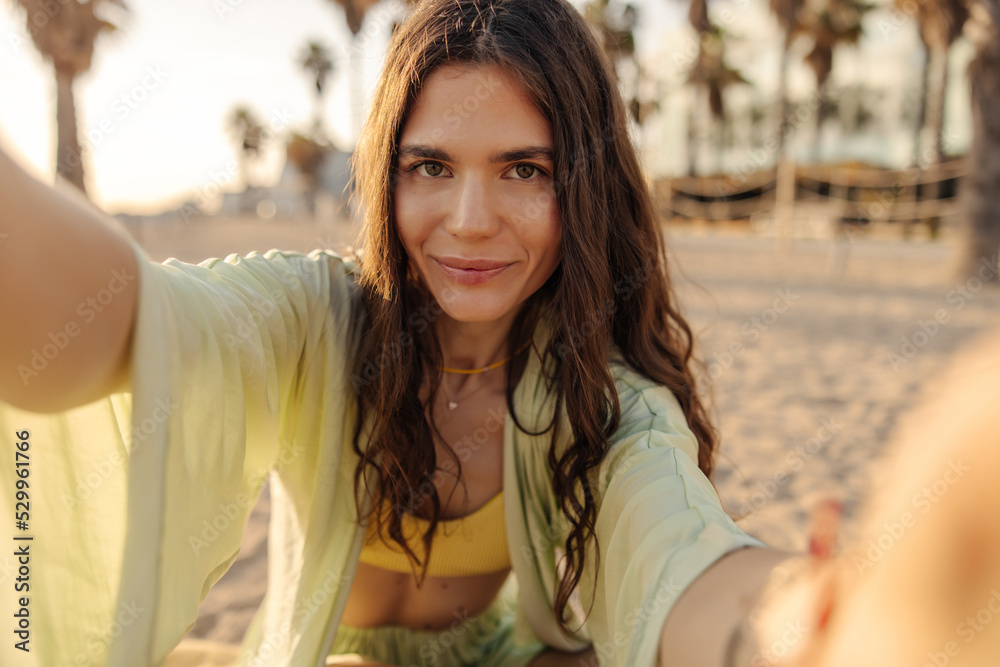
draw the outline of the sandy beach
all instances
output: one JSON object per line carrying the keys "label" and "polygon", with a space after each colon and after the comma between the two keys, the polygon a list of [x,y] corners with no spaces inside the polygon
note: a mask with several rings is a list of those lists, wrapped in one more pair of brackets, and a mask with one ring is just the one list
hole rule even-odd
{"label": "sandy beach", "polygon": [[[1000,289],[974,281],[956,280],[950,273],[951,244],[947,241],[902,240],[890,233],[878,239],[864,234],[844,240],[793,239],[783,246],[774,239],[755,236],[748,227],[670,226],[669,239],[677,292],[697,337],[704,377],[713,379],[713,412],[723,440],[714,481],[727,510],[749,532],[777,548],[805,549],[809,509],[819,500],[833,496],[845,503],[845,537],[849,539],[860,502],[886,473],[879,464],[896,425],[959,350],[982,335],[1000,335]],[[353,242],[357,231],[347,223],[208,219],[186,223],[127,226],[157,262],[172,256],[188,261],[272,248],[307,251],[320,246],[341,250]],[[190,636],[232,643],[239,642],[265,590],[267,502],[265,495],[250,520],[239,559],[206,599]]]}

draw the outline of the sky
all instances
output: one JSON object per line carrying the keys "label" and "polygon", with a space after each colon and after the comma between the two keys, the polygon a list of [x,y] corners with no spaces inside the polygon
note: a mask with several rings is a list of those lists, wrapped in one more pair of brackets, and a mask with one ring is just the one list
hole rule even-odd
{"label": "sky", "polygon": [[[91,71],[79,79],[76,88],[78,123],[86,162],[88,192],[97,205],[111,212],[150,213],[196,198],[213,182],[235,191],[242,182],[234,167],[234,142],[226,127],[226,118],[237,104],[250,105],[277,136],[310,126],[315,107],[312,83],[297,63],[308,40],[320,40],[332,51],[337,67],[328,85],[324,119],[336,144],[349,149],[357,133],[365,102],[378,73],[392,21],[403,14],[398,0],[385,0],[368,13],[359,39],[352,40],[339,6],[330,0],[128,0],[130,12],[112,17],[121,29],[100,39]],[[35,50],[24,28],[24,14],[9,2],[0,2],[0,145],[37,176],[51,183],[55,149],[55,86],[50,67]],[[778,61],[774,26],[761,0],[724,0],[712,4],[713,15],[737,37],[730,56],[764,92],[772,85]],[[834,78],[865,76],[889,88],[917,72],[911,25],[889,30],[872,18],[863,54],[840,53]],[[686,24],[687,5],[673,0],[636,0],[642,16],[637,36],[639,50],[655,68],[669,69],[690,61],[696,43]],[[281,142],[273,141],[253,177],[258,182],[274,182],[284,163]],[[798,89],[811,87],[810,74],[800,67],[795,73]],[[671,127],[659,140],[681,142],[680,127]],[[902,132],[893,150],[901,154],[906,150]],[[661,160],[663,169],[677,168],[672,162]],[[953,96],[963,94],[959,83]]]}

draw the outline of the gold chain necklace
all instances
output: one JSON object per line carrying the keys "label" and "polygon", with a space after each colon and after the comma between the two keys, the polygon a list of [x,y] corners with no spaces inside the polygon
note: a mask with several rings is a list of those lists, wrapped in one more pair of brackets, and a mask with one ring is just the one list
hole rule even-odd
{"label": "gold chain necklace", "polygon": [[523,345],[512,355],[500,361],[494,363],[482,368],[474,369],[454,369],[446,367],[438,367],[440,371],[461,374],[479,374],[496,368],[508,362],[515,356],[527,348],[530,343],[530,341]]}
{"label": "gold chain necklace", "polygon": [[[500,361],[479,369],[453,369],[445,367],[438,367],[439,370],[446,372],[469,375],[483,373],[501,366],[509,361],[515,356],[523,351],[530,345],[530,340],[523,345],[512,355]],[[449,396],[447,390],[445,391],[447,402],[446,404],[449,410],[453,411],[458,407],[458,403]],[[480,388],[478,388],[463,398],[463,401],[467,399]]]}

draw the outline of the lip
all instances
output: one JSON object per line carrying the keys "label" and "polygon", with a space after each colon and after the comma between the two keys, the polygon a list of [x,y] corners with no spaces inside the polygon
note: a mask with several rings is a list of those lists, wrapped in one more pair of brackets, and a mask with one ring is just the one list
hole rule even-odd
{"label": "lip", "polygon": [[471,259],[455,257],[435,257],[434,259],[441,268],[442,272],[456,283],[467,286],[478,285],[497,277],[513,264],[512,263],[485,259]]}
{"label": "lip", "polygon": [[435,257],[436,261],[445,266],[452,268],[459,269],[485,271],[501,268],[510,265],[511,262],[507,262],[487,259],[472,259],[448,256]]}

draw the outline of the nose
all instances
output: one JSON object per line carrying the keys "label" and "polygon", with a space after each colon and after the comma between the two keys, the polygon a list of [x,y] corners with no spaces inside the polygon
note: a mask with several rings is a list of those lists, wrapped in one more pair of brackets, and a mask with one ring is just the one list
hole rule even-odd
{"label": "nose", "polygon": [[454,194],[455,198],[450,207],[451,211],[447,218],[446,229],[450,234],[471,239],[495,236],[498,232],[501,218],[498,203],[488,177],[472,174],[462,175]]}

